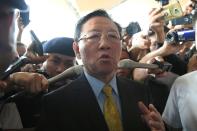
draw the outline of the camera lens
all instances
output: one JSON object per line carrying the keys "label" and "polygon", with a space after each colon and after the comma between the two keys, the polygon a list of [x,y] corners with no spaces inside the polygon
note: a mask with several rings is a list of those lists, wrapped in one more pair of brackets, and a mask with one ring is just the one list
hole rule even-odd
{"label": "camera lens", "polygon": [[176,42],[177,42],[177,33],[173,32],[168,32],[170,33],[167,33],[166,37],[166,41],[170,44],[172,44]]}

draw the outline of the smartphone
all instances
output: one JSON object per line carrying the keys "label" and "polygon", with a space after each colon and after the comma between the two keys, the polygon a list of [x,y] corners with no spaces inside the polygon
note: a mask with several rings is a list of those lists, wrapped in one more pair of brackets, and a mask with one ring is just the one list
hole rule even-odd
{"label": "smartphone", "polygon": [[21,19],[22,18],[23,25],[26,27],[30,22],[29,17],[29,11],[23,12],[21,10],[20,15]]}
{"label": "smartphone", "polygon": [[163,9],[163,13],[165,14],[164,17],[165,21],[168,21],[173,19],[178,18],[183,16],[183,12],[180,4],[179,1],[177,1],[173,3],[169,3],[169,4],[162,7]]}

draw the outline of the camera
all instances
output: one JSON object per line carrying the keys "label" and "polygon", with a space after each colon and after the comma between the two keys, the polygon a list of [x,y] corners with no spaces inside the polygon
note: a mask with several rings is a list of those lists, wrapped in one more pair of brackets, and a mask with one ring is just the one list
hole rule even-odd
{"label": "camera", "polygon": [[189,15],[186,15],[182,17],[175,19],[171,20],[171,22],[172,26],[179,25],[181,25],[192,24],[193,20],[193,15],[191,14],[187,14]]}
{"label": "camera", "polygon": [[180,42],[191,41],[195,41],[195,30],[184,30],[182,31],[178,31],[170,32],[166,34],[166,41],[171,44],[177,43]]}

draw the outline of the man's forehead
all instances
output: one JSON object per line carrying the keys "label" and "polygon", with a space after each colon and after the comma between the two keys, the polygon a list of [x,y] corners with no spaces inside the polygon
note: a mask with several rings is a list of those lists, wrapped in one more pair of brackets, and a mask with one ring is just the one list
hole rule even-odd
{"label": "man's forehead", "polygon": [[[110,19],[106,17],[97,16],[92,18],[91,18],[83,24],[82,29],[82,31],[89,30],[93,29],[97,27],[104,27],[105,29],[118,30],[118,29],[114,22]],[[99,31],[99,28],[98,29]]]}

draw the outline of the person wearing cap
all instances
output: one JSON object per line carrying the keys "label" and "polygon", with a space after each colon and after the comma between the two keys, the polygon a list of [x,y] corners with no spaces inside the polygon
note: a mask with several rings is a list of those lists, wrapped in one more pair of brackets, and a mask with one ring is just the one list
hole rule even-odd
{"label": "person wearing cap", "polygon": [[[48,57],[46,61],[43,64],[40,70],[37,70],[37,73],[41,73],[45,74],[46,77],[49,78],[53,77],[61,73],[65,70],[72,66],[74,66],[75,60],[75,55],[72,46],[74,40],[72,38],[64,37],[57,37],[48,41],[43,44],[43,51],[45,54],[48,53]],[[39,119],[41,107],[41,103],[40,102],[43,95],[54,90],[55,90],[61,86],[70,82],[71,82],[71,80],[65,79],[66,80],[59,81],[53,84],[50,84],[47,91],[45,92],[42,91],[36,94],[31,95],[29,94],[19,97],[18,98],[14,100],[18,108],[22,122],[24,128],[33,128],[36,124]]]}
{"label": "person wearing cap", "polygon": [[43,44],[43,49],[44,53],[48,53],[48,58],[43,64],[41,68],[42,69],[46,72],[49,77],[50,78],[55,76],[61,73],[65,70],[72,66],[74,66],[75,60],[75,56],[74,52],[72,48],[73,41],[75,41],[71,38],[63,37],[59,37],[48,41]]}
{"label": "person wearing cap", "polygon": [[27,8],[27,6],[24,0],[0,0],[0,53],[1,51],[0,60],[0,74],[7,68],[13,59],[13,55],[15,51],[16,53],[15,40],[16,42],[14,35],[15,23],[15,19],[16,13],[15,9],[26,10]]}

